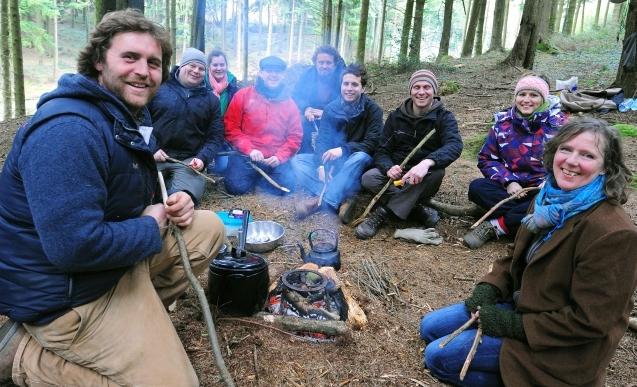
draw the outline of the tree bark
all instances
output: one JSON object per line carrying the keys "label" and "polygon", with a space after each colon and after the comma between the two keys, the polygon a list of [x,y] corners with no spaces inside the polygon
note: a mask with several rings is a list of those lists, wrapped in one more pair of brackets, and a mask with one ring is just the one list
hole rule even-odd
{"label": "tree bark", "polygon": [[469,23],[466,34],[464,39],[461,53],[461,57],[470,57],[473,51],[476,32],[479,17],[482,7],[482,3],[487,0],[474,0],[471,12]]}
{"label": "tree bark", "polygon": [[601,0],[598,0],[596,9],[594,25],[595,27],[599,27],[599,19],[601,7]]}
{"label": "tree bark", "polygon": [[11,48],[9,42],[10,31],[9,12],[9,0],[0,0],[0,60],[2,76],[3,100],[3,115],[5,121],[13,116],[12,102],[11,68],[10,66]]}
{"label": "tree bark", "polygon": [[562,30],[562,33],[566,35],[571,35],[573,31],[573,23],[575,16],[575,12],[577,5],[577,0],[568,0],[568,7],[566,13]]}
{"label": "tree bark", "polygon": [[555,0],[557,1],[553,1],[550,10],[548,29],[548,33],[553,33],[555,30],[555,20],[556,20],[559,1]]}
{"label": "tree bark", "polygon": [[[630,0],[628,4],[628,11],[625,24],[624,44],[616,79],[614,83],[623,89],[626,98],[634,98],[637,92],[637,64],[633,63],[626,63],[628,54],[627,45],[629,39],[637,39],[637,37],[631,35],[637,35],[637,0]],[[634,67],[630,68],[626,65],[631,65]]]}
{"label": "tree bark", "polygon": [[586,6],[585,0],[581,0],[580,2],[581,6],[581,10],[580,25],[580,33],[582,33],[584,28],[584,24],[585,8],[585,4]]}
{"label": "tree bark", "polygon": [[494,15],[492,26],[492,33],[489,51],[503,51],[502,34],[504,20],[505,6],[506,8],[505,1],[507,0],[496,0]]}
{"label": "tree bark", "polygon": [[226,20],[227,4],[226,0],[222,0],[220,4],[220,27],[221,29],[220,34],[221,46],[221,50],[225,52],[226,48]]}
{"label": "tree bark", "polygon": [[53,54],[53,79],[57,81],[57,76],[59,64],[59,57],[58,52],[59,52],[58,29],[58,10],[57,0],[53,0],[53,3],[55,10],[53,18],[53,38],[54,42],[53,47],[54,45]]}
{"label": "tree bark", "polygon": [[610,2],[607,2],[605,11],[604,18],[603,26],[606,27],[607,23],[608,16],[608,12],[610,7]]}
{"label": "tree bark", "polygon": [[25,115],[24,75],[22,50],[21,31],[19,9],[19,0],[9,0],[9,13],[10,17],[12,58],[14,97],[13,97],[15,109],[14,110],[14,117],[21,117]]}
{"label": "tree bark", "polygon": [[487,0],[482,0],[480,6],[480,13],[478,17],[478,23],[476,31],[475,43],[474,48],[474,55],[481,55],[483,50],[483,42],[484,28],[486,12]]}
{"label": "tree bark", "polygon": [[172,65],[175,65],[177,60],[176,57],[177,52],[176,27],[177,23],[176,10],[176,0],[170,0],[170,29],[172,48],[173,51],[171,59]]}
{"label": "tree bark", "polygon": [[305,12],[300,12],[300,19],[298,25],[297,49],[296,57],[296,60],[299,64],[301,61],[301,51],[303,44],[302,44],[304,36],[303,35],[303,31],[305,22],[305,18],[306,16]]}
{"label": "tree bark", "polygon": [[502,42],[503,48],[506,48],[506,40],[507,36],[508,22],[509,10],[510,2],[506,0],[505,4],[505,8],[503,24],[502,33]]}
{"label": "tree bark", "polygon": [[415,0],[415,10],[413,30],[411,40],[409,54],[409,61],[415,63],[420,62],[420,51],[422,32],[423,19],[425,0]]}
{"label": "tree bark", "polygon": [[337,16],[335,32],[335,38],[334,47],[338,49],[341,39],[341,30],[343,22],[343,0],[338,0],[337,7],[337,12],[336,10]]}
{"label": "tree bark", "polygon": [[471,11],[474,4],[473,0],[468,0],[466,4],[466,9],[465,7],[465,3],[463,0],[463,8],[465,16],[465,21],[463,29],[463,42],[464,40],[464,36],[466,36],[467,31],[470,18]]}
{"label": "tree bark", "polygon": [[290,20],[290,24],[288,36],[288,57],[287,55],[288,64],[291,63],[293,47],[294,27],[294,17],[296,5],[296,1],[295,0],[291,0]]}
{"label": "tree bark", "polygon": [[190,46],[199,49],[200,51],[205,52],[205,24],[206,0],[193,0],[193,15],[191,23],[191,29]]}
{"label": "tree bark", "polygon": [[581,0],[579,0],[576,7],[574,19],[572,27],[571,35],[577,34],[576,33],[579,20],[579,16],[581,7]]}
{"label": "tree bark", "polygon": [[[439,49],[438,55],[437,59],[439,60],[448,55],[450,41],[451,27],[453,11],[453,6],[454,0],[445,0],[444,16],[443,27]],[[505,0],[500,0],[503,2]]]}
{"label": "tree bark", "polygon": [[399,62],[404,62],[407,58],[409,39],[411,28],[412,15],[414,3],[414,0],[406,0],[406,6],[405,10],[403,23],[401,37],[401,41],[399,55]]}
{"label": "tree bark", "polygon": [[514,66],[521,66],[528,69],[533,69],[535,54],[540,32],[542,28],[542,22],[544,11],[544,7],[548,5],[547,0],[525,1],[519,32],[512,50],[507,58],[502,62]]}
{"label": "tree bark", "polygon": [[361,7],[360,20],[358,34],[358,38],[356,59],[358,63],[363,64],[365,60],[366,37],[367,31],[367,27],[369,8],[369,0],[361,0]]}
{"label": "tree bark", "polygon": [[323,45],[331,45],[332,25],[332,11],[333,5],[332,0],[325,0],[323,3]]}
{"label": "tree bark", "polygon": [[386,18],[387,0],[383,0],[382,4],[382,8],[380,22],[380,31],[378,40],[379,44],[378,55],[378,63],[380,64],[382,60],[383,56],[384,43],[385,25]]}
{"label": "tree bark", "polygon": [[247,80],[248,76],[248,46],[249,42],[248,38],[249,32],[249,22],[248,18],[249,14],[249,0],[243,0],[242,5],[243,5],[241,14],[242,18],[242,46],[243,50],[242,54],[242,80]]}
{"label": "tree bark", "polygon": [[266,56],[272,55],[271,54],[272,43],[273,35],[273,27],[272,8],[271,10],[272,6],[269,2],[268,5],[268,31],[266,49]]}
{"label": "tree bark", "polygon": [[554,27],[553,32],[558,33],[561,31],[561,27],[562,25],[561,20],[563,15],[564,5],[564,0],[558,0],[557,2],[558,4],[557,11],[555,19],[555,23]]}

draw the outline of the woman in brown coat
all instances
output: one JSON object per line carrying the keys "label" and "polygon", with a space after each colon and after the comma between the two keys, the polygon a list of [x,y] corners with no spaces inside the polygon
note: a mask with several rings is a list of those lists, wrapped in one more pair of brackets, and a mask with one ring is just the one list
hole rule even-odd
{"label": "woman in brown coat", "polygon": [[[631,179],[631,173],[624,163],[619,136],[616,130],[600,120],[583,119],[566,124],[556,137],[546,145],[544,162],[549,175],[547,181],[536,198],[531,213],[525,217],[516,238],[512,255],[495,262],[492,269],[475,288],[471,297],[463,303],[449,306],[426,315],[421,323],[421,337],[428,343],[424,356],[425,366],[440,379],[457,385],[564,386],[603,386],[606,369],[626,329],[633,304],[631,298],[637,282],[637,229],[620,205],[627,201],[627,186]],[[459,373],[476,331],[476,326],[464,332],[440,350],[438,344],[443,338],[469,319],[470,313],[476,315],[485,335],[464,381],[459,381]]]}

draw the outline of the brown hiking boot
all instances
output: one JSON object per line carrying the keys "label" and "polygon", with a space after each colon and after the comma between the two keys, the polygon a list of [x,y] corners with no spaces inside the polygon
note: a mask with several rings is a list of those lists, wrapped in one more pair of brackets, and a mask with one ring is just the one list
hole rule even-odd
{"label": "brown hiking boot", "polygon": [[21,323],[8,319],[0,328],[0,383],[8,382],[11,381],[12,375],[12,368],[14,359],[20,342],[25,333],[25,331]]}
{"label": "brown hiking boot", "polygon": [[356,201],[355,197],[351,197],[342,202],[339,207],[338,214],[339,218],[343,224],[347,224],[351,223],[354,217],[355,210],[356,206]]}
{"label": "brown hiking boot", "polygon": [[298,219],[303,219],[319,210],[319,197],[311,197],[309,198],[303,199],[295,204],[295,217]]}

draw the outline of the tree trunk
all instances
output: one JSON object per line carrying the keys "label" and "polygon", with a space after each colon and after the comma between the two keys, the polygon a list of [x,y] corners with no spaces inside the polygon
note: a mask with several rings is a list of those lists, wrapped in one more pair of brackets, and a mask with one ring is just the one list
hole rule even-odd
{"label": "tree trunk", "polygon": [[580,33],[582,33],[584,28],[584,24],[585,8],[585,0],[581,0],[581,8],[580,27]]}
{"label": "tree trunk", "polygon": [[15,109],[14,112],[16,117],[21,117],[25,115],[24,75],[22,50],[21,31],[19,9],[19,0],[9,0],[9,10],[12,57],[14,102]]}
{"label": "tree trunk", "polygon": [[623,3],[613,3],[613,7],[612,20],[617,24],[619,24],[621,18]]}
{"label": "tree trunk", "polygon": [[573,23],[575,16],[575,12],[577,5],[577,0],[568,0],[568,7],[566,13],[562,30],[563,35],[571,35],[573,31]]}
{"label": "tree trunk", "polygon": [[601,0],[598,0],[596,9],[594,25],[595,27],[599,27],[599,19],[601,7]]}
{"label": "tree trunk", "polygon": [[273,26],[272,7],[271,3],[268,3],[268,30],[267,39],[266,52],[266,56],[272,55],[271,54],[272,45],[273,33]]}
{"label": "tree trunk", "polygon": [[420,49],[422,33],[422,29],[423,19],[425,0],[415,0],[415,11],[413,29],[410,46],[409,55],[409,61],[415,63],[420,62]]}
{"label": "tree trunk", "polygon": [[222,0],[220,6],[220,22],[221,34],[220,32],[221,38],[220,36],[221,44],[221,50],[225,52],[226,48],[226,20],[227,4],[226,0]]}
{"label": "tree trunk", "polygon": [[463,0],[463,8],[465,16],[465,21],[463,29],[463,40],[466,35],[469,23],[471,11],[472,11],[472,7],[475,3],[471,0],[468,0],[465,9],[465,3]]}
{"label": "tree trunk", "polygon": [[403,23],[401,37],[401,41],[399,55],[399,62],[404,62],[407,58],[409,39],[411,28],[412,14],[413,10],[414,0],[406,0],[406,6],[405,10]]}
{"label": "tree trunk", "polygon": [[164,22],[166,30],[169,32],[171,31],[171,27],[170,8],[170,0],[165,0],[165,18]]}
{"label": "tree trunk", "polygon": [[[244,0],[235,0],[234,4],[235,16],[234,20],[235,22],[235,38],[234,42],[236,47],[236,56],[237,68],[242,69],[242,33],[242,19],[241,15],[242,13],[242,4]],[[246,80],[243,77],[242,80]]]}
{"label": "tree trunk", "polygon": [[496,0],[494,12],[494,16],[492,26],[492,33],[489,51],[503,51],[502,35],[502,31],[504,22],[505,2],[507,0]]}
{"label": "tree trunk", "polygon": [[55,9],[53,20],[53,38],[54,42],[53,47],[54,45],[53,60],[53,80],[57,80],[58,71],[59,63],[59,57],[58,53],[59,49],[58,32],[58,17],[57,4],[57,0],[53,0],[53,5]]}
{"label": "tree trunk", "polygon": [[176,0],[170,0],[170,32],[172,47],[173,53],[172,51],[171,64],[175,65],[177,60],[176,57],[177,50],[176,29],[177,22],[176,9]]}
{"label": "tree trunk", "polygon": [[193,0],[193,15],[191,23],[191,29],[190,46],[198,49],[203,52],[205,52],[205,24],[206,0]]}
{"label": "tree trunk", "polygon": [[550,10],[549,21],[548,28],[548,32],[551,33],[555,32],[555,21],[557,16],[557,12],[559,1],[553,1]]}
{"label": "tree trunk", "polygon": [[332,9],[333,7],[332,0],[324,0],[323,3],[323,45],[331,45],[332,21]]}
{"label": "tree trunk", "polygon": [[561,21],[562,19],[564,7],[564,0],[558,0],[557,3],[558,3],[557,12],[555,19],[555,23],[554,27],[553,32],[558,33],[561,31],[560,28],[562,25]]}
{"label": "tree trunk", "polygon": [[[438,55],[437,59],[439,60],[443,58],[448,55],[450,41],[451,27],[453,11],[453,4],[454,0],[445,0],[444,16],[443,27],[439,49]],[[505,0],[500,0],[503,2]]]}
{"label": "tree trunk", "polygon": [[301,61],[301,53],[303,38],[303,31],[305,22],[305,18],[306,16],[305,12],[300,12],[300,17],[298,30],[297,47],[296,60],[299,64]]}
{"label": "tree trunk", "polygon": [[610,2],[607,2],[605,11],[604,18],[603,26],[606,27],[607,23],[608,16],[608,12],[610,7]]}
{"label": "tree trunk", "polygon": [[340,43],[341,37],[341,30],[343,22],[343,0],[338,0],[337,7],[337,16],[335,32],[335,38],[334,47],[338,48]]}
{"label": "tree trunk", "polygon": [[508,56],[503,62],[513,66],[521,66],[528,69],[533,69],[536,47],[539,37],[539,32],[542,28],[541,23],[542,16],[544,13],[544,7],[548,5],[547,0],[525,1],[519,32],[513,48]]}
{"label": "tree trunk", "polygon": [[363,64],[365,59],[365,51],[366,39],[367,27],[369,8],[369,0],[361,0],[361,6],[360,21],[358,33],[358,38],[356,59],[358,63]]}
{"label": "tree trunk", "polygon": [[6,120],[12,117],[12,99],[11,70],[10,64],[11,50],[9,43],[10,28],[9,23],[9,0],[0,0],[0,53],[1,57],[0,60],[2,76],[3,102],[3,118]]}
{"label": "tree trunk", "polygon": [[475,55],[481,55],[483,50],[483,43],[484,27],[485,21],[487,0],[482,0],[481,3],[480,13],[478,17],[478,23],[476,31],[474,50]]}
{"label": "tree trunk", "polygon": [[577,28],[579,20],[579,16],[581,7],[581,0],[579,0],[576,7],[574,19],[572,27],[571,35],[575,35],[577,32]]}
{"label": "tree trunk", "polygon": [[[626,42],[627,43],[633,34],[637,34],[637,0],[630,0],[628,4],[628,11],[625,24],[624,44],[616,79],[614,83],[623,89],[626,98],[634,98],[637,93],[637,63],[626,63],[628,55]],[[632,68],[629,68],[625,65],[632,65]],[[635,39],[634,35],[632,38]]]}
{"label": "tree trunk", "polygon": [[380,22],[380,31],[378,40],[379,44],[378,55],[378,61],[379,65],[382,62],[384,45],[385,24],[386,18],[387,0],[383,0],[382,4],[382,8]]}
{"label": "tree trunk", "polygon": [[505,4],[505,8],[503,25],[502,32],[502,42],[503,48],[506,48],[506,42],[508,25],[509,9],[510,2],[506,0]]}
{"label": "tree trunk", "polygon": [[242,5],[243,5],[241,14],[242,18],[242,43],[241,45],[243,49],[242,56],[242,80],[247,80],[248,76],[248,52],[249,50],[248,46],[249,42],[248,38],[249,30],[249,19],[248,21],[249,13],[249,0],[243,0]]}
{"label": "tree trunk", "polygon": [[479,17],[482,7],[482,3],[487,0],[474,0],[472,8],[468,27],[464,39],[461,53],[461,57],[470,57],[473,51],[476,32]]}
{"label": "tree trunk", "polygon": [[294,25],[294,16],[296,4],[295,0],[291,0],[290,22],[289,32],[288,37],[288,54],[287,58],[288,64],[291,63],[293,47]]}

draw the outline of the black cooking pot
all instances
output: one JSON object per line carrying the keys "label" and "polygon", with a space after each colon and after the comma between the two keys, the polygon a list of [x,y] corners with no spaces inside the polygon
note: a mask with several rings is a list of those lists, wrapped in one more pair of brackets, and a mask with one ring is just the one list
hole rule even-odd
{"label": "black cooking pot", "polygon": [[222,313],[237,316],[249,316],[263,309],[267,297],[269,282],[268,265],[266,260],[260,255],[249,253],[242,257],[236,258],[230,254],[220,251],[219,255],[209,263],[208,291],[210,305],[216,305]]}

